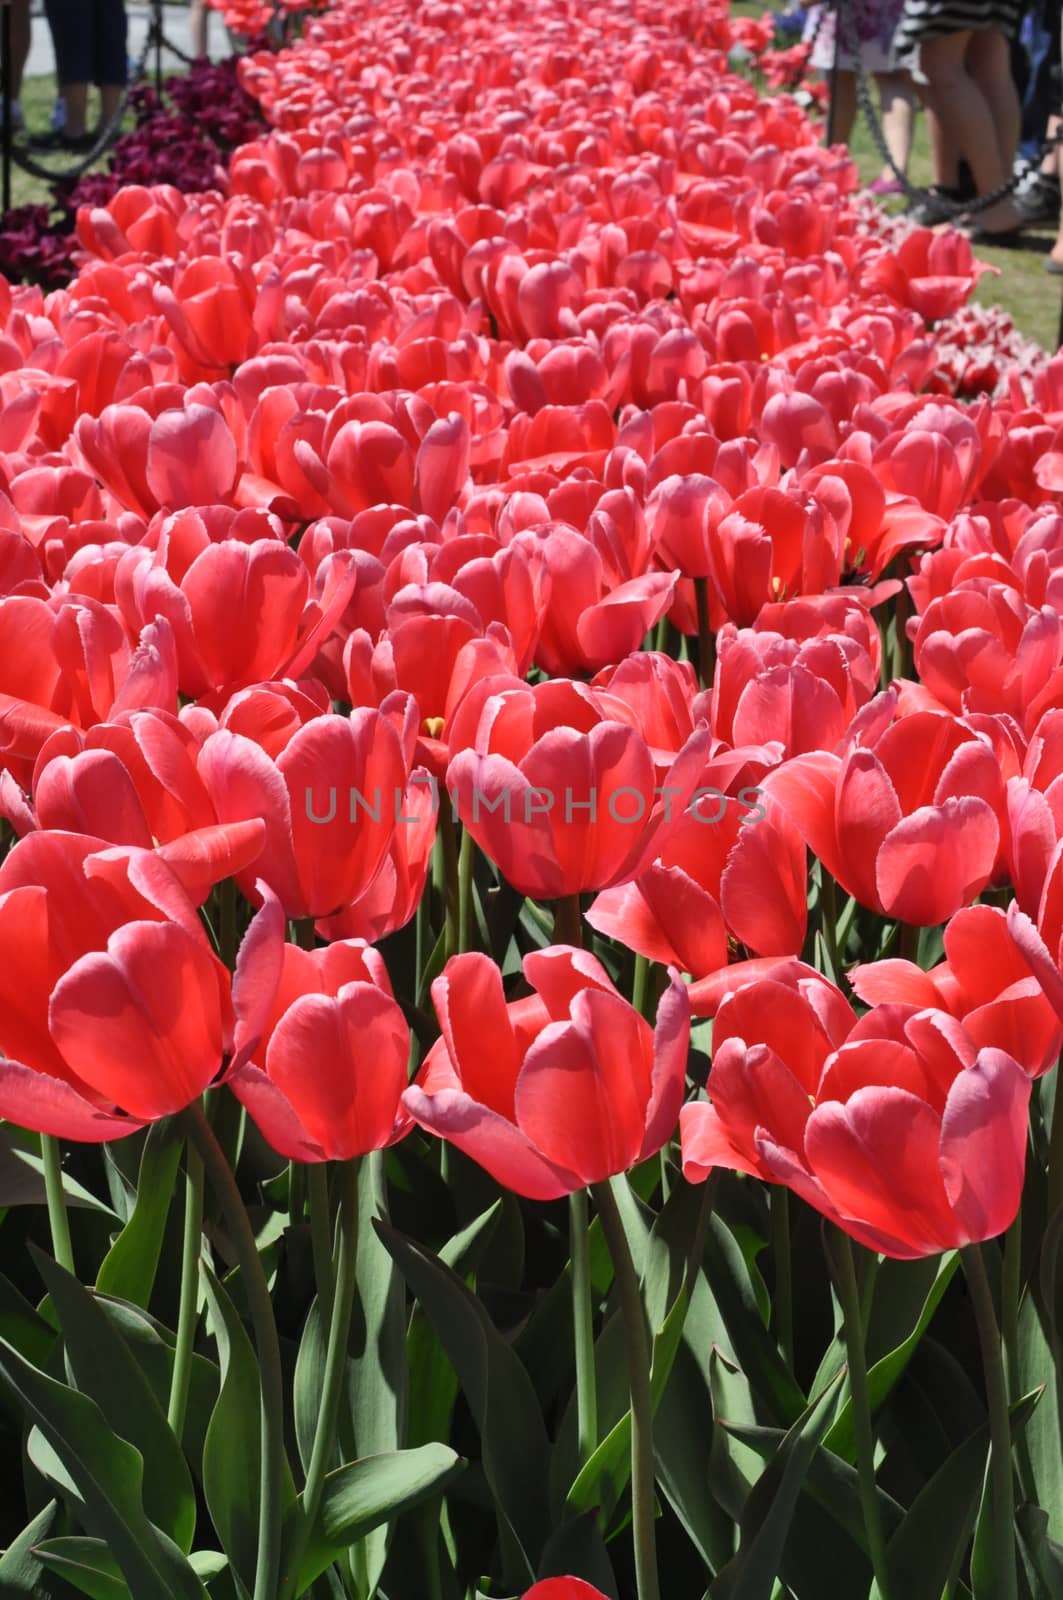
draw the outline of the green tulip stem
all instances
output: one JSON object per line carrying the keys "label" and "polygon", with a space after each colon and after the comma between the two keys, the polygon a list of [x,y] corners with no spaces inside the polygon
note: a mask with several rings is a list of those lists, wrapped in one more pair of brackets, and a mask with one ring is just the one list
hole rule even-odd
{"label": "green tulip stem", "polygon": [[334,1283],[332,1255],[332,1238],[333,1232],[329,1192],[328,1169],[325,1163],[319,1162],[308,1165],[307,1177],[312,1251],[316,1289],[320,1313],[326,1322],[331,1318]]}
{"label": "green tulip stem", "polygon": [[997,1600],[1017,1600],[1018,1588],[1015,1546],[1011,1426],[1001,1340],[982,1251],[978,1245],[966,1245],[960,1252],[971,1298],[982,1354],[990,1428],[990,1477],[993,1511],[995,1582]]}
{"label": "green tulip stem", "polygon": [[230,878],[223,881],[218,890],[218,942],[220,958],[230,970],[234,970],[238,949],[237,922],[236,918],[237,902],[237,887],[234,879]]}
{"label": "green tulip stem", "polygon": [[472,949],[472,903],[473,871],[475,860],[475,845],[471,834],[466,827],[462,833],[458,862],[458,953],[466,953]]}
{"label": "green tulip stem", "polygon": [[257,1554],[253,1600],[275,1600],[278,1590],[282,1542],[283,1509],[282,1494],[284,1453],[284,1390],[279,1342],[269,1289],[252,1227],[234,1176],[198,1102],[193,1103],[182,1115],[183,1127],[199,1153],[211,1185],[221,1205],[236,1255],[251,1315],[259,1367],[261,1414],[261,1473]]}
{"label": "green tulip stem", "polygon": [[649,991],[649,980],[651,968],[651,963],[644,955],[638,954],[635,958],[631,1003],[634,1009],[642,1016],[646,1015],[647,998]]}
{"label": "green tulip stem", "polygon": [[1052,1116],[1049,1135],[1048,1164],[1046,1200],[1046,1220],[1053,1218],[1063,1205],[1063,1092],[1060,1087],[1060,1075],[1063,1070],[1063,1065],[1056,1064]]}
{"label": "green tulip stem", "polygon": [[57,1138],[42,1133],[40,1141],[53,1254],[55,1261],[69,1273],[74,1274],[73,1252],[63,1184],[61,1147]]}
{"label": "green tulip stem", "polygon": [[449,795],[443,790],[439,795],[438,835],[441,858],[441,884],[445,908],[445,955],[447,959],[458,953],[460,947],[459,910],[459,860],[457,838],[454,815]]}
{"label": "green tulip stem", "polygon": [[841,965],[837,929],[837,905],[834,877],[820,864],[820,888],[821,930],[826,957],[830,969],[829,978],[837,985],[841,980]]}
{"label": "green tulip stem", "polygon": [[794,1362],[792,1266],[790,1224],[789,1191],[783,1184],[772,1185],[769,1192],[769,1208],[772,1254],[775,1277],[772,1298],[772,1320],[779,1348],[788,1367],[792,1370]]}
{"label": "green tulip stem", "polygon": [[600,1222],[611,1256],[624,1327],[631,1407],[631,1469],[633,1536],[637,1600],[661,1600],[656,1558],[653,1423],[653,1405],[650,1381],[650,1348],[640,1289],[621,1216],[609,1181],[592,1186]]}
{"label": "green tulip stem", "polygon": [[579,1457],[581,1469],[590,1459],[598,1445],[597,1401],[589,1240],[589,1223],[587,1191],[579,1188],[569,1196],[571,1277],[576,1375]]}
{"label": "green tulip stem", "polygon": [[573,894],[558,899],[555,904],[553,934],[553,942],[578,948],[582,947],[582,916],[579,895]]}
{"label": "green tulip stem", "polygon": [[188,1401],[199,1298],[199,1265],[201,1252],[204,1199],[204,1170],[202,1158],[190,1139],[186,1145],[185,1201],[181,1265],[181,1277],[177,1331],[167,1416],[169,1425],[177,1440],[181,1442]]}
{"label": "green tulip stem", "polygon": [[875,1474],[874,1447],[862,1312],[852,1247],[849,1235],[835,1228],[834,1277],[842,1311],[854,1429],[860,1497],[869,1553],[880,1600],[890,1600],[891,1592]]}
{"label": "green tulip stem", "polygon": [[281,1592],[282,1600],[289,1600],[295,1592],[301,1560],[319,1514],[325,1481],[336,1442],[339,1411],[346,1371],[349,1338],[355,1294],[359,1213],[357,1160],[343,1162],[339,1168],[339,1220],[334,1283],[323,1382],[309,1465],[302,1495],[302,1514],[291,1548],[286,1554],[286,1576]]}
{"label": "green tulip stem", "polygon": [[711,689],[715,667],[715,642],[710,623],[708,578],[700,577],[693,580],[694,585],[698,631],[698,666],[700,681],[703,689]]}

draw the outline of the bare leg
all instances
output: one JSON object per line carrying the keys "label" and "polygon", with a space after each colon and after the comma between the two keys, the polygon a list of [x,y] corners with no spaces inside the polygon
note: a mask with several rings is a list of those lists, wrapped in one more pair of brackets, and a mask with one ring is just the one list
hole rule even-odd
{"label": "bare leg", "polygon": [[933,179],[934,185],[940,189],[957,190],[959,186],[960,151],[949,125],[939,117],[931,104],[926,104]]}
{"label": "bare leg", "polygon": [[25,66],[28,57],[31,43],[31,27],[30,0],[12,0],[11,9],[11,96],[13,100],[19,100]]}
{"label": "bare leg", "polygon": [[1021,131],[1021,106],[1012,73],[1009,46],[1005,36],[998,31],[976,31],[971,34],[966,59],[968,69],[990,108],[998,147],[1006,176],[1010,174],[1017,154]]}
{"label": "bare leg", "polygon": [[952,138],[971,167],[978,195],[986,195],[1002,185],[1010,174],[1010,161],[1006,166],[993,119],[992,109],[980,86],[967,70],[966,55],[971,36],[970,31],[924,40],[920,53],[920,64],[927,79],[931,103],[948,137]]}
{"label": "bare leg", "polygon": [[[915,99],[910,78],[905,72],[877,76],[877,83],[882,113],[883,132],[892,159],[902,173],[906,174],[911,151],[915,111]],[[883,176],[889,178],[893,174],[884,167]]]}
{"label": "bare leg", "polygon": [[61,85],[61,93],[66,106],[66,132],[69,137],[77,138],[84,136],[86,130],[88,87],[87,83],[67,84]]}
{"label": "bare leg", "polygon": [[[854,72],[840,69],[836,75],[836,97],[834,111],[834,132],[835,142],[839,144],[848,144],[854,126],[856,113],[856,93]],[[828,85],[831,78],[828,74]]]}
{"label": "bare leg", "polygon": [[[1063,266],[1063,215],[1061,215],[1058,234],[1050,252],[1051,259]],[[1054,153],[1061,182],[1063,186],[1063,144],[1057,146]],[[1059,119],[1055,119],[1057,127]]]}
{"label": "bare leg", "polygon": [[190,27],[192,54],[197,57],[206,56],[208,52],[208,11],[204,0],[190,0]]}
{"label": "bare leg", "polygon": [[[1011,176],[1018,147],[1021,128],[1021,109],[1016,88],[1012,77],[1009,47],[1003,34],[995,31],[976,31],[971,34],[966,59],[973,81],[977,84],[990,111],[992,122],[986,130],[987,140],[994,136],[1002,174],[1001,184]],[[1017,207],[1012,196],[1008,195],[973,217],[974,228],[986,233],[1007,233],[1022,227],[1026,220]],[[987,192],[979,186],[979,193]]]}
{"label": "bare leg", "polygon": [[121,86],[113,85],[104,85],[100,87],[101,107],[101,126],[105,128],[116,114],[121,103],[124,91]]}

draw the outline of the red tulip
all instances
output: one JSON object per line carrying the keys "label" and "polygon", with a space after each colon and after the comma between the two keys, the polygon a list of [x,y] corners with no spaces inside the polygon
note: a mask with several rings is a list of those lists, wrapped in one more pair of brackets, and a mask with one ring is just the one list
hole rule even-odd
{"label": "red tulip", "polygon": [[601,892],[586,915],[591,926],[637,953],[702,978],[728,965],[730,936],[759,956],[797,955],[803,947],[807,921],[807,880],[804,845],[800,835],[779,807],[758,805],[759,789],[752,788],[731,797],[702,791],[675,829],[669,831],[655,860],[633,881]]}
{"label": "red tulip", "polygon": [[[687,806],[710,742],[707,728],[694,733],[684,744],[659,785],[648,746],[633,726],[610,717],[610,707],[589,690],[562,680],[516,689],[502,679],[497,693],[486,683],[479,699],[479,721],[471,724],[478,703],[470,698],[463,725],[453,727],[450,746],[460,748],[448,767],[447,784],[455,796],[463,825],[520,893],[553,899],[637,877]],[[460,747],[466,729],[469,748]]]}
{"label": "red tulip", "polygon": [[879,673],[874,657],[854,639],[845,635],[829,634],[798,643],[762,628],[736,630],[730,623],[719,633],[717,665],[712,687],[711,722],[715,736],[736,745],[780,743],[787,757],[811,751],[833,750],[842,742],[857,711],[877,693]]}
{"label": "red tulip", "polygon": [[1058,612],[1051,606],[1031,607],[1015,589],[992,581],[969,579],[946,595],[933,599],[912,629],[916,669],[922,682],[944,708],[954,712],[985,712],[1010,714],[1028,729],[1034,726],[1045,709],[1063,697],[1063,630]]}
{"label": "red tulip", "polygon": [[907,960],[885,960],[856,966],[847,974],[857,996],[869,1006],[888,1003],[946,1011],[960,1021],[976,1048],[995,1047],[1014,1057],[1033,1078],[1054,1066],[1063,1047],[1063,1028],[1009,933],[1005,912],[995,907],[979,905],[957,911],[944,930],[945,959],[927,972]]}
{"label": "red tulip", "polygon": [[834,518],[814,501],[796,498],[774,489],[754,489],[740,495],[709,535],[710,568],[713,585],[729,618],[740,626],[751,626],[763,604],[800,594],[819,594],[840,582],[844,547]]}
{"label": "red tulip", "polygon": [[730,995],[720,1006],[713,1025],[713,1062],[708,1081],[709,1102],[688,1104],[680,1114],[684,1173],[689,1181],[702,1181],[717,1164],[786,1185],[867,1247],[899,1259],[919,1258],[996,1236],[1010,1225],[1018,1209],[1024,1174],[1030,1078],[1010,1055],[996,1048],[979,1049],[956,1020],[942,1011],[881,1004],[857,1022],[840,994],[821,979],[779,983],[765,977]]}
{"label": "red tulip", "polygon": [[600,1590],[581,1579],[572,1577],[557,1577],[541,1581],[525,1592],[521,1600],[607,1600]]}
{"label": "red tulip", "polygon": [[394,696],[379,709],[357,709],[348,716],[317,716],[297,729],[274,760],[250,737],[223,729],[206,738],[198,758],[198,770],[220,821],[230,823],[261,817],[266,827],[264,847],[254,867],[236,875],[245,893],[254,896],[255,878],[263,878],[280,900],[288,917],[330,917],[366,892],[387,857],[402,816],[402,804],[411,776],[416,711],[408,696]]}
{"label": "red tulip", "polygon": [[241,945],[232,989],[236,1020],[233,1063],[226,1080],[270,1144],[282,1155],[297,1161],[347,1160],[393,1143],[413,1126],[399,1102],[407,1083],[410,1031],[392,994],[382,957],[360,940],[345,940],[308,952],[285,942],[285,917],[279,902],[263,882],[258,891],[264,902]]}
{"label": "red tulip", "polygon": [[389,852],[368,888],[335,916],[318,921],[318,932],[326,939],[360,939],[374,943],[405,926],[415,915],[424,892],[437,830],[438,810],[438,793],[425,772],[416,770],[402,803],[402,820],[396,828]]}
{"label": "red tulip", "polygon": [[658,1151],[674,1130],[684,1089],[690,1018],[684,987],[674,976],[659,1006],[655,1032],[617,992],[599,962],[588,953],[560,946],[526,956],[522,969],[535,995],[506,1005],[499,969],[484,955],[454,956],[431,988],[443,1032],[404,1098],[405,1107],[421,1126],[458,1146],[507,1188],[533,1199],[552,1199],[624,1171]]}
{"label": "red tulip", "polygon": [[37,832],[17,844],[0,867],[0,1115],[23,1126],[65,1138],[100,1142],[120,1137],[192,1103],[216,1075],[232,1038],[228,974],[213,954],[191,901],[172,870],[151,851],[110,847],[102,841],[71,834]]}
{"label": "red tulip", "polygon": [[[941,923],[980,893],[993,874],[1000,838],[998,815],[1004,810],[1003,779],[992,746],[952,717],[927,711],[901,718],[864,744],[852,742],[842,755],[820,752],[798,756],[767,776],[764,786],[790,816],[815,854],[848,893],[878,913],[923,927]],[[889,716],[896,698],[889,693],[870,703],[865,712]]]}

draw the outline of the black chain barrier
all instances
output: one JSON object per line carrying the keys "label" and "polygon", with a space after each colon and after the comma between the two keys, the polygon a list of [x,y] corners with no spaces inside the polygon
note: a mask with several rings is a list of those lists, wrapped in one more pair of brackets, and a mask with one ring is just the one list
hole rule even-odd
{"label": "black chain barrier", "polygon": [[163,0],[153,0],[151,22],[139,57],[133,65],[124,93],[117,109],[100,132],[93,146],[78,162],[58,170],[40,163],[23,147],[9,140],[5,148],[5,155],[26,173],[53,186],[63,185],[74,182],[86,173],[117,141],[128,109],[131,91],[144,77],[149,56],[155,49],[157,64],[157,77],[161,77],[161,69],[158,65],[163,48],[187,66],[195,59],[184,52],[165,35],[162,18]]}
{"label": "black chain barrier", "polygon": [[[851,18],[844,0],[839,0],[837,7],[837,49],[844,48],[853,60],[857,99],[878,152],[894,176],[906,198],[917,205],[932,203],[942,221],[959,216],[973,216],[988,209],[1014,192],[1023,177],[1024,173],[1013,173],[1006,182],[986,195],[966,201],[953,201],[936,190],[913,185],[895,161],[890,151],[875,107],[867,73],[863,66],[860,42],[852,38],[849,29]],[[1044,139],[1030,167],[1039,167],[1047,155],[1063,143],[1063,126],[1057,133]]]}

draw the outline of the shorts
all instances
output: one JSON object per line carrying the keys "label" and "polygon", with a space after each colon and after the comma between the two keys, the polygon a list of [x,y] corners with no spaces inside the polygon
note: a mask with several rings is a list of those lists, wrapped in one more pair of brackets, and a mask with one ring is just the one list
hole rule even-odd
{"label": "shorts", "polygon": [[125,87],[128,75],[127,36],[127,20],[124,0],[45,0],[45,9],[53,40],[59,86],[82,84]]}

